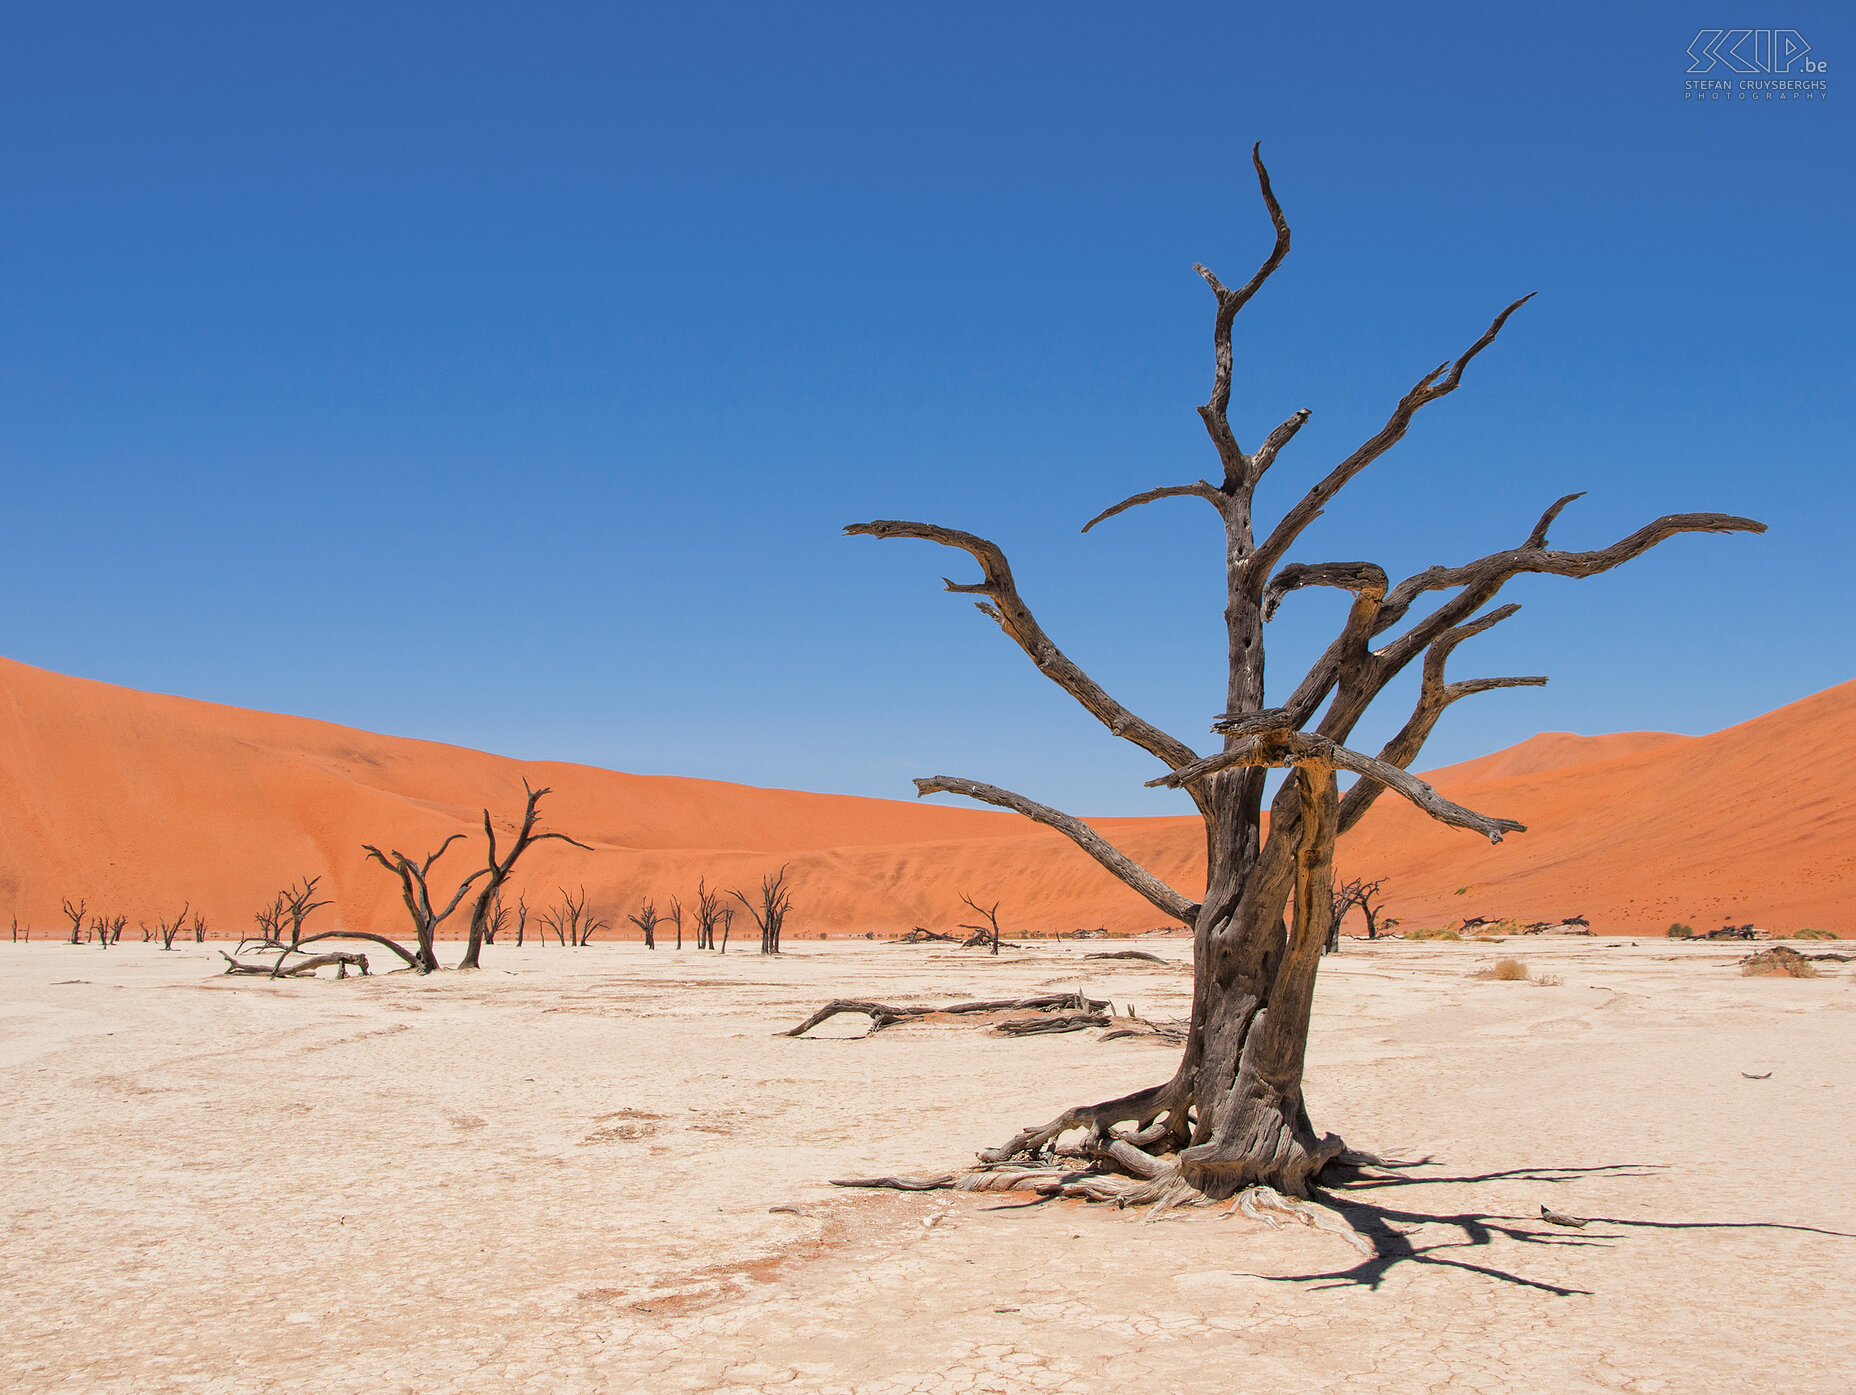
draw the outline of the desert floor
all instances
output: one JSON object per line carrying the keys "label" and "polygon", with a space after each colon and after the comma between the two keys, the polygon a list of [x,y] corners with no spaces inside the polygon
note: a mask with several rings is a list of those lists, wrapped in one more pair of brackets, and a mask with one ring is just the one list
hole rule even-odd
{"label": "desert floor", "polygon": [[[1839,963],[1815,980],[1741,978],[1736,947],[1593,941],[1351,945],[1324,966],[1307,1085],[1316,1124],[1409,1167],[1367,1171],[1328,1195],[1380,1253],[1365,1260],[1337,1236],[1182,1210],[1152,1222],[1129,1210],[1009,1196],[847,1192],[830,1177],[952,1168],[1024,1124],[1164,1078],[1177,1049],[1086,1033],[1012,1040],[956,1020],[860,1036],[863,1018],[839,1018],[812,1040],[775,1036],[835,995],[925,1002],[1082,987],[1153,1018],[1184,1014],[1185,967],[1083,959],[1098,944],[1049,944],[1001,955],[857,942],[797,943],[780,959],[613,945],[488,950],[485,972],[277,983],[220,977],[215,947],[0,945],[6,1237],[0,1295],[0,1386],[69,1391],[1116,1391],[1131,1390],[1846,1391],[1856,1386],[1856,1184],[1844,1177],[1856,1124],[1856,975]],[[1557,986],[1473,980],[1474,968],[1516,951]],[[1539,1220],[1542,1203],[1592,1222],[1569,1230]],[[1144,941],[1177,961],[1183,940]]]}

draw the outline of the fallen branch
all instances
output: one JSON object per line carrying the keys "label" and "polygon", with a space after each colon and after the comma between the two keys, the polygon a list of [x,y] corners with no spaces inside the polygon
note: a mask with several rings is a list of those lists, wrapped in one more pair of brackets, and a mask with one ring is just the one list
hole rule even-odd
{"label": "fallen branch", "polygon": [[1111,1024],[1107,1013],[1078,1013],[1057,1014],[1008,1019],[995,1024],[992,1029],[996,1033],[1013,1036],[1071,1032],[1093,1027],[1105,1027]]}
{"label": "fallen branch", "polygon": [[[820,1009],[799,1026],[780,1035],[798,1037],[832,1017],[847,1012],[869,1015],[872,1023],[869,1034],[873,1034],[899,1022],[932,1016],[1012,1011],[1100,1013],[1112,1007],[1107,1001],[1090,999],[1079,993],[1015,999],[984,1000],[942,1006],[928,1005],[889,1005],[866,1000],[834,1000]],[[1094,1025],[1106,1025],[1106,1020]]]}
{"label": "fallen branch", "polygon": [[1132,950],[1105,952],[1093,952],[1082,956],[1089,960],[1134,960],[1150,962],[1163,965],[1171,962],[1161,957],[1144,951]]}

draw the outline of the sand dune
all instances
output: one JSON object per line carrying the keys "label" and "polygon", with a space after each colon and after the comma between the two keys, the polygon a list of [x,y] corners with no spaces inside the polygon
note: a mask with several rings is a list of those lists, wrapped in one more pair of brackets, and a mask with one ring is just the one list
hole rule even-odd
{"label": "sand dune", "polygon": [[[394,932],[404,918],[393,880],[363,859],[363,841],[426,852],[450,833],[477,829],[486,804],[502,824],[520,810],[522,779],[553,787],[547,821],[593,846],[591,854],[549,843],[530,853],[518,884],[535,904],[561,883],[587,887],[593,906],[618,923],[642,896],[690,898],[698,881],[746,888],[772,867],[789,864],[797,898],[793,934],[885,932],[962,920],[961,891],[1000,899],[1007,929],[1154,928],[1163,918],[1054,833],[997,811],[755,788],[715,781],[638,776],[564,763],[523,762],[442,744],[375,735],[321,722],[127,690],[0,661],[0,910],[49,934],[66,895],[138,923],[193,903],[219,935],[237,932],[286,880],[317,873],[346,927]],[[1839,791],[1856,768],[1856,684],[1846,684],[1726,732],[1698,739],[1643,732],[1587,739],[1554,732],[1434,774],[1442,788],[1480,809],[1522,819],[1531,829],[1493,849],[1384,801],[1340,850],[1343,873],[1384,877],[1396,912],[1411,921],[1477,914],[1538,919],[1582,911],[1604,930],[1658,932],[1674,917],[1705,927],[1728,920],[1855,931],[1856,817]],[[1203,848],[1194,818],[1097,820],[1105,835],[1182,890],[1202,885]],[[471,867],[481,840],[453,847],[439,869]]]}

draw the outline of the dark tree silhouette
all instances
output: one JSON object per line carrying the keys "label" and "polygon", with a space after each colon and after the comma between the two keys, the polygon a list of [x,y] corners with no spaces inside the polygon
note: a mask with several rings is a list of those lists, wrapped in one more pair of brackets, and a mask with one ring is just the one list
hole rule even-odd
{"label": "dark tree silhouette", "polygon": [[501,891],[523,853],[536,843],[552,839],[589,851],[588,846],[560,832],[535,833],[539,800],[551,792],[550,788],[532,789],[524,780],[526,798],[524,815],[515,839],[499,860],[495,831],[487,808],[482,814],[486,841],[486,865],[482,872],[486,879],[472,906],[466,952],[458,966],[461,970],[478,968],[481,949],[488,936],[493,916],[500,906]]}
{"label": "dark tree silhouette", "polygon": [[1331,915],[1326,952],[1338,952],[1341,924],[1346,914],[1355,907],[1359,908],[1367,924],[1367,938],[1376,939],[1382,930],[1388,930],[1400,921],[1386,917],[1379,896],[1384,880],[1368,881],[1353,879],[1336,886],[1333,892]]}
{"label": "dark tree silhouette", "polygon": [[972,936],[966,943],[966,947],[990,946],[991,954],[998,955],[1000,946],[1000,934],[997,917],[999,902],[995,901],[990,908],[983,907],[972,898],[963,893],[960,900],[986,921],[985,925],[971,925],[963,924],[959,928],[973,932]]}
{"label": "dark tree silhouette", "polygon": [[86,903],[85,899],[80,898],[75,905],[66,897],[62,902],[62,913],[70,919],[72,925],[70,943],[75,945],[81,942],[85,921]]}
{"label": "dark tree silhouette", "polygon": [[644,898],[639,911],[628,916],[628,920],[639,927],[643,935],[644,944],[647,949],[655,949],[655,928],[665,919],[659,913],[652,898]]}
{"label": "dark tree silhouette", "polygon": [[[1022,599],[1003,551],[985,538],[922,522],[881,521],[852,525],[849,534],[924,540],[967,552],[979,566],[979,580],[945,585],[967,596],[1049,677],[1117,736],[1143,749],[1165,768],[1153,783],[1186,790],[1205,822],[1208,880],[1197,900],[1168,886],[1077,819],[1018,794],[967,779],[938,776],[915,781],[919,794],[950,792],[1020,812],[1061,832],[1166,915],[1194,928],[1195,994],[1184,1054],[1173,1078],[1120,1098],[1073,1108],[981,1155],[990,1165],[1040,1155],[1074,1130],[1100,1165],[1142,1180],[1130,1197],[1225,1197],[1257,1182],[1296,1196],[1345,1145],[1317,1134],[1303,1104],[1302,1075],[1314,982],[1331,915],[1334,844],[1388,787],[1439,820],[1497,840],[1521,826],[1456,806],[1406,771],[1447,706],[1473,693],[1545,680],[1503,677],[1446,683],[1444,664],[1455,647],[1515,613],[1514,604],[1478,614],[1517,575],[1590,578],[1680,533],[1763,532],[1755,520],[1708,513],[1665,516],[1594,552],[1552,550],[1547,533],[1574,494],[1552,503],[1518,544],[1458,565],[1432,567],[1395,583],[1370,562],[1287,563],[1285,557],[1343,487],[1403,438],[1419,410],[1450,394],[1528,296],[1505,308],[1466,352],[1422,374],[1374,434],[1315,481],[1259,541],[1253,523],[1256,488],[1310,415],[1298,410],[1245,452],[1229,422],[1234,318],[1285,259],[1291,233],[1258,152],[1252,154],[1260,191],[1276,232],[1274,246],[1250,281],[1235,289],[1198,267],[1215,298],[1213,386],[1200,415],[1219,460],[1220,478],[1143,490],[1102,512],[1083,531],[1138,505],[1183,496],[1212,504],[1223,526],[1228,674],[1216,731],[1222,748],[1206,756],[1123,707],[1055,645]],[[1264,706],[1264,627],[1290,593],[1311,586],[1340,588],[1352,598],[1342,629],[1280,706]],[[1423,674],[1416,706],[1402,729],[1373,757],[1345,746],[1368,706],[1400,672],[1421,659]],[[1272,801],[1264,837],[1263,793],[1268,768],[1292,769]],[[1343,772],[1358,777],[1342,797],[1336,777]]]}
{"label": "dark tree silhouette", "polygon": [[761,953],[775,955],[781,953],[781,937],[785,919],[791,908],[791,894],[785,883],[788,869],[783,865],[776,873],[770,873],[763,878],[760,890],[760,903],[757,908],[739,889],[731,891],[754,919],[761,932]]}
{"label": "dark tree silhouette", "polygon": [[715,928],[721,922],[723,911],[720,892],[710,891],[706,886],[706,879],[700,879],[695,910],[695,925],[698,949],[716,949]]}

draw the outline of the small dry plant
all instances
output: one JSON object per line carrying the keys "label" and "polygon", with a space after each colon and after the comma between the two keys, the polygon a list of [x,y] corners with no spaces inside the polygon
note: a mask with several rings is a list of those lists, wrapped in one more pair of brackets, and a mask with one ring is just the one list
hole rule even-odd
{"label": "small dry plant", "polygon": [[1529,977],[1527,965],[1523,961],[1513,958],[1504,958],[1477,971],[1471,976],[1478,979],[1500,981],[1526,981]]}
{"label": "small dry plant", "polygon": [[1771,949],[1751,956],[1741,963],[1741,973],[1746,976],[1813,978],[1818,976],[1817,968],[1801,954],[1784,946],[1776,946]]}
{"label": "small dry plant", "polygon": [[1835,940],[1839,938],[1834,931],[1816,928],[1805,928],[1798,931],[1791,937],[1800,940]]}
{"label": "small dry plant", "polygon": [[1429,940],[1460,941],[1462,937],[1458,931],[1450,928],[1434,927],[1430,928],[1422,928],[1408,932],[1404,938],[1412,940]]}

